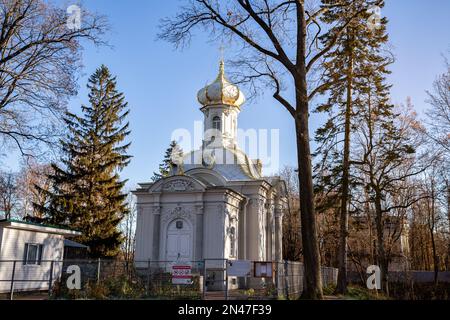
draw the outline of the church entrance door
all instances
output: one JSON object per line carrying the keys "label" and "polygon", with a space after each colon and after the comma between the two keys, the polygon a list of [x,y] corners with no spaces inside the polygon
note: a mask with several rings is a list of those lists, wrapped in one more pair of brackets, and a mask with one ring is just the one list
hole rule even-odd
{"label": "church entrance door", "polygon": [[166,251],[166,257],[168,261],[188,261],[192,260],[192,229],[190,225],[185,220],[181,219],[176,219],[169,224],[167,232]]}

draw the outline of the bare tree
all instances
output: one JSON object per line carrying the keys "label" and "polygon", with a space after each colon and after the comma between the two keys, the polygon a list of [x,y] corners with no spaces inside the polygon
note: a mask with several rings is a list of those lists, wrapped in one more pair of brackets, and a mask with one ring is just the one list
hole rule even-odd
{"label": "bare tree", "polygon": [[127,263],[132,262],[134,257],[135,242],[135,238],[136,218],[137,210],[135,198],[133,194],[129,191],[127,198],[127,203],[129,212],[127,216],[123,219],[120,226],[124,237],[124,241],[122,244],[122,250],[124,258]]}
{"label": "bare tree", "polygon": [[[407,107],[395,110],[390,105],[385,105],[378,100],[380,96],[374,98],[369,96],[367,100],[367,108],[364,112],[354,151],[355,155],[354,159],[361,159],[354,162],[360,174],[361,186],[368,191],[370,204],[373,208],[377,243],[377,261],[381,269],[382,285],[383,290],[389,294],[388,281],[388,271],[390,260],[390,243],[397,241],[402,233],[401,227],[391,228],[393,219],[400,225],[406,214],[405,210],[425,196],[421,194],[417,194],[411,186],[410,179],[422,173],[433,162],[417,151],[424,145],[423,128],[416,118],[409,100]],[[393,241],[386,241],[389,237]],[[389,231],[387,236],[385,230]],[[395,114],[394,111],[401,111]]]}
{"label": "bare tree", "polygon": [[427,101],[431,106],[427,113],[429,119],[430,135],[434,142],[438,143],[440,145],[447,155],[447,159],[450,159],[450,64],[446,59],[446,72],[437,77],[433,84],[433,89],[431,92],[427,92],[429,97]]}
{"label": "bare tree", "polygon": [[64,8],[59,8],[44,0],[0,0],[0,141],[4,146],[15,147],[24,155],[31,155],[36,152],[36,147],[45,144],[50,147],[62,127],[59,122],[66,108],[67,98],[75,94],[77,89],[76,76],[81,66],[80,62],[82,46],[80,41],[85,40],[97,45],[103,43],[100,38],[106,29],[105,19],[101,16],[92,14],[80,8],[81,26],[71,26],[67,24],[69,16]]}
{"label": "bare tree", "polygon": [[288,211],[283,217],[283,255],[284,259],[292,261],[300,261],[301,257],[301,241],[300,234],[299,213],[300,207],[298,193],[298,176],[293,167],[285,166],[280,172],[280,177],[285,181],[288,201]]}
{"label": "bare tree", "polygon": [[39,190],[43,190],[50,191],[52,187],[51,180],[47,178],[52,172],[52,168],[50,164],[40,164],[30,159],[23,167],[17,178],[18,200],[18,205],[21,216],[29,219],[33,217],[40,219],[44,218],[36,207],[36,205],[41,206],[47,205],[50,200],[44,192],[40,192]]}
{"label": "bare tree", "polygon": [[436,168],[431,166],[429,173],[425,172],[424,186],[423,187],[428,196],[426,200],[425,210],[426,214],[427,226],[429,231],[431,242],[433,261],[434,279],[434,283],[436,287],[438,284],[439,260],[437,252],[436,242],[435,235],[437,230],[437,225],[439,218],[438,214],[437,197],[437,190]]}
{"label": "bare tree", "polygon": [[15,214],[15,210],[17,206],[17,200],[18,196],[17,187],[17,178],[16,174],[12,173],[4,172],[0,172],[0,210],[3,214],[5,219],[9,219]]}
{"label": "bare tree", "polygon": [[[302,295],[307,298],[322,299],[322,291],[319,249],[318,245],[312,176],[309,125],[310,101],[329,84],[321,82],[320,72],[318,67],[325,54],[331,49],[348,25],[367,10],[369,6],[382,1],[368,1],[367,6],[359,10],[342,22],[329,34],[330,40],[325,46],[320,46],[318,39],[328,30],[318,19],[323,13],[333,7],[346,5],[340,1],[323,1],[318,7],[313,1],[306,4],[304,0],[282,1],[258,0],[234,0],[226,1],[204,0],[189,0],[175,17],[162,20],[160,38],[173,43],[178,47],[188,44],[191,39],[193,28],[202,27],[215,39],[226,39],[240,46],[234,65],[238,67],[237,78],[255,88],[264,85],[272,90],[273,96],[289,113],[295,122],[296,133],[298,171],[300,190],[300,209],[303,253],[305,270],[305,289]],[[288,88],[294,88],[294,100],[290,101],[283,92]]]}
{"label": "bare tree", "polygon": [[[427,101],[431,107],[427,112],[429,130],[428,135],[432,141],[430,148],[432,150],[440,149],[440,153],[442,158],[443,168],[441,177],[443,181],[444,195],[444,200],[447,212],[448,230],[450,236],[450,161],[450,64],[447,59],[445,62],[446,67],[446,71],[437,77],[433,84],[433,90],[428,92],[428,99]],[[448,256],[450,256],[450,237],[449,235],[448,246]]]}

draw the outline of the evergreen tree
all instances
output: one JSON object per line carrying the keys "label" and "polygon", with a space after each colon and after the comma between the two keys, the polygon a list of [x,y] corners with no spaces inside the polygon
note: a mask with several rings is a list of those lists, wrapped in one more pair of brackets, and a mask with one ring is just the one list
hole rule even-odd
{"label": "evergreen tree", "polygon": [[183,152],[181,148],[176,141],[171,141],[169,148],[167,148],[162,162],[159,166],[159,173],[154,172],[152,179],[154,182],[162,178],[169,176],[173,170],[177,165],[178,161],[183,158]]}
{"label": "evergreen tree", "polygon": [[47,192],[51,199],[50,204],[44,207],[36,205],[50,223],[67,225],[83,233],[77,240],[89,247],[91,255],[95,257],[113,256],[117,255],[123,238],[117,226],[127,213],[126,196],[122,191],[126,181],[120,180],[119,173],[130,161],[130,157],[126,152],[130,144],[123,141],[130,134],[129,125],[126,119],[129,112],[123,94],[116,89],[116,78],[112,77],[107,67],[103,65],[90,77],[88,84],[90,106],[82,106],[82,116],[67,113],[64,121],[68,130],[66,137],[61,141],[63,154],[61,161],[63,165],[51,164],[55,172],[48,177],[52,180],[53,190],[48,191],[40,189],[41,192]]}
{"label": "evergreen tree", "polygon": [[[371,13],[366,10],[374,5],[383,7],[383,1],[352,0],[345,0],[342,6],[337,6],[329,10],[323,15],[322,19],[325,23],[340,25],[359,12],[364,11],[362,15],[348,24],[341,37],[337,38],[334,49],[325,56],[324,69],[325,85],[320,92],[328,95],[327,100],[316,109],[320,112],[326,112],[330,115],[325,125],[317,130],[315,138],[319,145],[317,153],[321,157],[321,161],[317,164],[316,169],[320,173],[316,178],[319,187],[319,191],[329,195],[328,204],[333,204],[339,213],[340,219],[340,232],[338,261],[339,271],[336,292],[343,294],[347,289],[347,250],[349,191],[352,184],[350,151],[351,133],[357,130],[358,122],[355,118],[354,107],[361,104],[360,95],[367,90],[367,83],[372,72],[382,75],[387,74],[388,60],[381,51],[388,39],[386,32],[386,18],[381,19],[377,26],[369,26]],[[325,46],[330,45],[335,38],[336,27],[331,29],[321,39]],[[326,4],[334,1],[323,0]]]}

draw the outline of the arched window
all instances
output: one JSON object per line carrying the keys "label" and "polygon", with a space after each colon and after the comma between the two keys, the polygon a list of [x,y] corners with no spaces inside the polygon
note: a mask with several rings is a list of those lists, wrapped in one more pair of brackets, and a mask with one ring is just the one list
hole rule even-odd
{"label": "arched window", "polygon": [[215,116],[212,121],[212,125],[213,129],[217,130],[221,130],[221,120],[219,116]]}

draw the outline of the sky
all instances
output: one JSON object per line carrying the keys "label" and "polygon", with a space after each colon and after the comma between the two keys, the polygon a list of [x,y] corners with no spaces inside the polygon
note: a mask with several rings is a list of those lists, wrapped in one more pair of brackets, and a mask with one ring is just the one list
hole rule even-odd
{"label": "sky", "polygon": [[[213,80],[217,74],[220,55],[219,44],[210,43],[208,38],[200,31],[196,32],[189,47],[182,50],[176,50],[171,44],[156,39],[160,19],[174,15],[185,0],[85,0],[81,2],[87,9],[106,15],[112,28],[106,37],[113,48],[86,46],[83,55],[84,72],[79,81],[80,91],[70,102],[69,111],[79,113],[80,105],[87,102],[86,82],[88,77],[102,64],[106,64],[117,78],[119,90],[123,92],[130,106],[131,147],[129,151],[133,158],[129,166],[121,173],[122,177],[129,180],[128,187],[132,188],[139,182],[149,181],[170,142],[172,132],[179,127],[193,131],[195,121],[203,120],[196,97],[198,90]],[[391,95],[393,103],[403,103],[409,96],[420,115],[426,108],[426,90],[430,90],[435,77],[444,71],[444,63],[442,55],[450,52],[450,0],[388,0],[381,13],[389,19],[388,30],[396,58],[395,64],[391,66],[392,73],[388,80],[393,85]],[[293,121],[287,111],[272,98],[268,91],[257,100],[242,107],[238,124],[241,129],[278,129],[280,136],[280,165],[296,165],[296,151]],[[311,134],[322,123],[323,117],[312,114],[310,128]],[[18,170],[19,156],[12,155],[5,162],[11,170]],[[64,4],[73,4],[66,0]]]}

